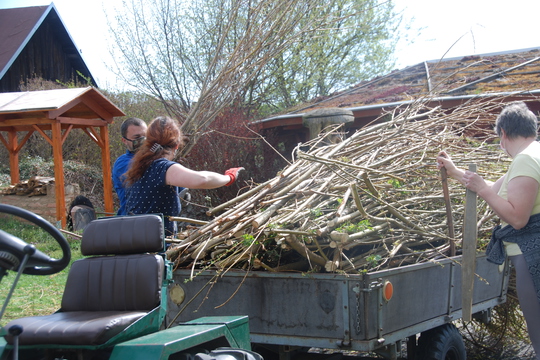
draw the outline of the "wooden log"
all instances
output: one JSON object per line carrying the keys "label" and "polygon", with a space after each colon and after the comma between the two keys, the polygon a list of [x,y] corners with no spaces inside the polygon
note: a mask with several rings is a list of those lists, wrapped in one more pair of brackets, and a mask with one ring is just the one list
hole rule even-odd
{"label": "wooden log", "polygon": [[342,201],[336,212],[337,217],[338,216],[342,216],[343,213],[346,207],[346,205],[350,195],[351,195],[351,187],[348,187],[343,197]]}
{"label": "wooden log", "polygon": [[352,241],[357,240],[370,235],[374,234],[383,230],[389,227],[389,224],[390,223],[386,222],[382,224],[375,226],[370,229],[367,229],[357,233],[349,235],[348,240],[348,241]]}
{"label": "wooden log", "polygon": [[361,176],[365,183],[367,187],[371,193],[375,198],[380,198],[380,195],[378,191],[373,184],[368,175],[366,172],[362,172]]}
{"label": "wooden log", "polygon": [[55,179],[54,177],[32,176],[28,181],[28,187],[33,188],[41,185],[45,185],[54,183]]}
{"label": "wooden log", "polygon": [[361,212],[357,211],[354,212],[341,217],[330,220],[325,226],[317,230],[317,235],[320,236],[324,236],[326,235],[332,230],[338,226],[348,221],[350,221],[361,215]]}
{"label": "wooden log", "polygon": [[325,259],[309,250],[304,244],[297,240],[296,236],[292,235],[289,235],[285,237],[286,242],[297,252],[311,262],[318,265],[323,266],[327,264]]}
{"label": "wooden log", "polygon": [[367,214],[362,204],[358,190],[356,183],[352,183],[350,186],[350,187],[353,197],[355,204],[358,210],[363,217],[367,217]]}
{"label": "wooden log", "polygon": [[332,240],[330,243],[330,247],[333,248],[337,248],[342,244],[347,243],[349,240],[349,234],[347,233],[340,232],[336,231],[332,231],[330,234],[330,239]]}
{"label": "wooden log", "polygon": [[273,204],[267,209],[264,211],[256,218],[252,221],[252,225],[255,230],[259,229],[264,223],[266,223],[271,216],[286,203],[289,197],[287,197]]}
{"label": "wooden log", "polygon": [[169,220],[172,221],[186,222],[198,225],[204,225],[208,224],[208,221],[206,221],[195,219],[183,217],[179,217],[171,216],[170,215]]}
{"label": "wooden log", "polygon": [[315,193],[311,195],[308,199],[304,200],[301,205],[296,208],[297,209],[279,222],[285,223],[290,222],[293,217],[298,214],[304,209],[308,207],[312,208],[312,202],[319,196],[321,196],[316,192],[319,192],[328,187],[329,185],[335,177],[335,174],[333,174],[327,178],[322,185],[320,185]]}
{"label": "wooden log", "polygon": [[47,195],[47,187],[42,185],[40,185],[35,187],[34,187],[28,196],[30,197],[34,196],[38,196]]}
{"label": "wooden log", "polygon": [[265,187],[271,187],[280,180],[275,178],[263,183],[242,194],[235,198],[216,207],[211,209],[206,212],[207,216],[212,216],[218,212],[223,210],[255,194]]}

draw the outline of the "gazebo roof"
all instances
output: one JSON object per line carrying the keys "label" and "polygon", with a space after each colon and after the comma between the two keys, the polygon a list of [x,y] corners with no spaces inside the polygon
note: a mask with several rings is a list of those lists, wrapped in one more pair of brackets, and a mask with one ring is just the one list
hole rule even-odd
{"label": "gazebo roof", "polygon": [[[102,158],[105,212],[113,212],[112,189],[112,179],[110,165],[108,126],[116,116],[124,116],[125,114],[96,89],[92,87],[80,88],[8,93],[0,93],[0,140],[8,150],[10,157],[11,183],[19,183],[18,153],[34,131],[40,133],[53,148],[55,172],[57,220],[61,220],[64,227],[66,220],[63,169],[62,144],[72,129],[81,129],[101,148]],[[17,136],[19,132],[27,132],[23,138]],[[1,132],[8,132],[6,138]]]}
{"label": "gazebo roof", "polygon": [[46,117],[52,119],[59,116],[64,117],[87,119],[100,119],[105,121],[110,124],[115,116],[124,116],[125,114],[96,89],[92,87],[81,88],[63,89],[36,91],[20,92],[0,93],[0,127],[2,126],[1,122],[5,119],[9,119],[27,117],[29,113],[39,113],[45,116],[45,112],[49,112]]}

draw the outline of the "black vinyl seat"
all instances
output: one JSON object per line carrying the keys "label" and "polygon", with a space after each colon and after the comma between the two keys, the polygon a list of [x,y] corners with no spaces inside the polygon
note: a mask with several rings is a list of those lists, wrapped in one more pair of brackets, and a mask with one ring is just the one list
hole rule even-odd
{"label": "black vinyl seat", "polygon": [[[19,338],[20,346],[41,344],[80,345],[96,346],[107,343],[113,338],[157,308],[162,307],[162,291],[165,261],[163,257],[164,245],[163,218],[157,215],[139,215],[133,216],[104,218],[92,221],[85,229],[81,241],[81,254],[90,257],[75,261],[70,268],[60,308],[56,313],[50,315],[27,317],[14,320],[6,325],[7,330],[13,325],[22,325],[23,331]],[[13,343],[12,337],[7,334],[6,339],[9,344]],[[160,324],[154,324],[154,332]]]}

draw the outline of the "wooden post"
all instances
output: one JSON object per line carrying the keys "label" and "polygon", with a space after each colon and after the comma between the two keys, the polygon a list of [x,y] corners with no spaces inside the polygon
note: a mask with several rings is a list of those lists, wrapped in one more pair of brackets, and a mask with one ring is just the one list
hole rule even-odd
{"label": "wooden post", "polygon": [[[472,309],[476,259],[477,231],[477,194],[467,188],[466,197],[464,223],[462,251],[462,317],[464,321],[472,321]],[[469,171],[477,172],[476,164],[469,164]]]}
{"label": "wooden post", "polygon": [[16,184],[20,181],[19,158],[19,154],[17,150],[17,132],[13,130],[8,130],[8,143],[9,147],[7,149],[9,153],[10,171],[11,180],[11,184]]}
{"label": "wooden post", "polygon": [[56,210],[56,220],[61,222],[61,227],[66,228],[66,219],[65,192],[65,188],[63,166],[62,142],[61,123],[59,122],[55,122],[51,124],[52,135],[53,153],[54,164],[55,182]]}
{"label": "wooden post", "polygon": [[109,146],[109,141],[108,126],[103,126],[99,128],[100,130],[101,144],[103,144],[101,149],[102,157],[103,183],[104,197],[104,202],[105,212],[110,214],[114,213],[114,207],[112,191],[113,188],[112,179],[111,163]]}

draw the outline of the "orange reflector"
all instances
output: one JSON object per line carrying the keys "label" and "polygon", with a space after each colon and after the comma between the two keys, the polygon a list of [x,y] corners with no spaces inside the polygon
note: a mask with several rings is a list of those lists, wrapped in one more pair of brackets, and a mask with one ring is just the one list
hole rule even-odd
{"label": "orange reflector", "polygon": [[383,296],[385,301],[389,301],[392,298],[393,294],[393,286],[391,282],[390,281],[386,281],[383,287]]}

